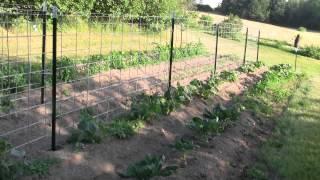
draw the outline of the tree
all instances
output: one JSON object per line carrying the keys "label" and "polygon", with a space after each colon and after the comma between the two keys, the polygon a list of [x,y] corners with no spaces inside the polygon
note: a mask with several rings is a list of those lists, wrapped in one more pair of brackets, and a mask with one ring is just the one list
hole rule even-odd
{"label": "tree", "polygon": [[269,4],[270,6],[270,0],[251,0],[248,5],[247,16],[248,18],[257,20],[261,21],[265,21],[269,19],[270,11]]}

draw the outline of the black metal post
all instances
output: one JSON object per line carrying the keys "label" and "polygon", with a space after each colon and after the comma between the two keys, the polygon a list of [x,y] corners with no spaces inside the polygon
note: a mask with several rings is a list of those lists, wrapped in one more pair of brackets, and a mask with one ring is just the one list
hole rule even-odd
{"label": "black metal post", "polygon": [[55,6],[53,9],[53,43],[52,56],[53,54],[52,61],[52,141],[51,148],[54,152],[56,149],[56,78],[57,74],[56,69],[57,48],[57,9]]}
{"label": "black metal post", "polygon": [[259,29],[258,35],[257,44],[257,57],[256,61],[258,62],[259,60],[260,46],[260,37],[261,33]]}
{"label": "black metal post", "polygon": [[174,45],[174,37],[175,23],[175,19],[173,15],[172,20],[172,24],[171,37],[170,52],[169,67],[169,71],[168,92],[170,92],[172,86],[171,82],[172,78],[172,68],[173,60],[174,56],[173,58],[174,53],[173,55]]}
{"label": "black metal post", "polygon": [[248,36],[248,29],[247,27],[246,33],[245,46],[244,53],[243,64],[246,64],[246,58],[247,50]]}
{"label": "black metal post", "polygon": [[296,48],[295,53],[296,53],[295,62],[295,72],[297,70],[297,66],[298,52],[298,48]]}
{"label": "black metal post", "polygon": [[216,42],[215,55],[214,70],[214,74],[216,74],[217,64],[218,51],[219,37],[219,25],[216,25]]}
{"label": "black metal post", "polygon": [[47,23],[46,16],[47,16],[46,11],[46,5],[44,4],[42,11],[42,64],[41,81],[41,104],[45,103],[44,102],[45,83],[45,70],[46,52],[46,21]]}

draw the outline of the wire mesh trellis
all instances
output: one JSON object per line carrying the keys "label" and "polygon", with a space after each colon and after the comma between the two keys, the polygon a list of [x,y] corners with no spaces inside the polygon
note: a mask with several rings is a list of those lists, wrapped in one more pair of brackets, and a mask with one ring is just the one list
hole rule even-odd
{"label": "wire mesh trellis", "polygon": [[[184,85],[195,79],[207,79],[215,68],[217,72],[235,69],[243,63],[243,55],[251,62],[256,58],[257,50],[257,38],[248,38],[246,55],[244,55],[245,40],[245,36],[237,25],[232,24],[216,25],[208,21],[199,21],[195,24],[190,23],[187,18],[156,16],[120,16],[97,14],[89,16],[60,14],[55,19],[43,11],[26,10],[22,11],[1,12],[1,35],[1,75],[1,105],[0,116],[1,120],[0,137],[5,138],[17,148],[45,139],[42,144],[48,145],[51,132],[51,120],[56,119],[57,124],[57,142],[61,144],[68,136],[71,129],[76,127],[81,109],[91,109],[93,116],[99,120],[109,122],[116,116],[128,110],[131,98],[141,93],[157,94],[164,94],[170,83],[175,86],[179,83]],[[169,69],[171,49],[173,53],[172,70]],[[51,119],[52,107],[56,108],[56,115]],[[53,55],[57,55],[56,64],[52,62]],[[56,29],[51,23],[57,21]],[[169,83],[169,73],[172,77]]]}

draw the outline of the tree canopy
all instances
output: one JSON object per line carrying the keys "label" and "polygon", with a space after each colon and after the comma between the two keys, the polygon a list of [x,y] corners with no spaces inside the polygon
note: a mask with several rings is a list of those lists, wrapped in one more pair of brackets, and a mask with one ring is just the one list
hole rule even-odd
{"label": "tree canopy", "polygon": [[238,15],[244,18],[254,19],[255,20],[290,26],[295,26],[297,27],[302,26],[313,29],[320,29],[320,0],[223,0],[223,1],[219,10],[226,14],[230,14],[230,13]]}

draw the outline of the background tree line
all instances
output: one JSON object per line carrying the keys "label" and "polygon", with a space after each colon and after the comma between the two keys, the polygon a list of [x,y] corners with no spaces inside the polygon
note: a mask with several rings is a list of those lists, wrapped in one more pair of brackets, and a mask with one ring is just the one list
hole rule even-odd
{"label": "background tree line", "polygon": [[[183,12],[186,9],[192,6],[193,0],[47,0],[48,5],[56,5],[62,13],[77,13],[87,15],[98,13],[110,14],[119,15],[127,14],[145,16],[155,16],[168,15],[174,11],[178,14]],[[44,1],[45,0],[2,0],[1,3],[12,4],[22,4],[33,5],[39,8]]]}
{"label": "background tree line", "polygon": [[238,15],[241,17],[265,22],[269,22],[282,25],[298,27],[301,26],[306,27],[312,29],[320,30],[320,0],[223,0],[222,4],[217,10],[225,14],[230,14],[230,13]]}

